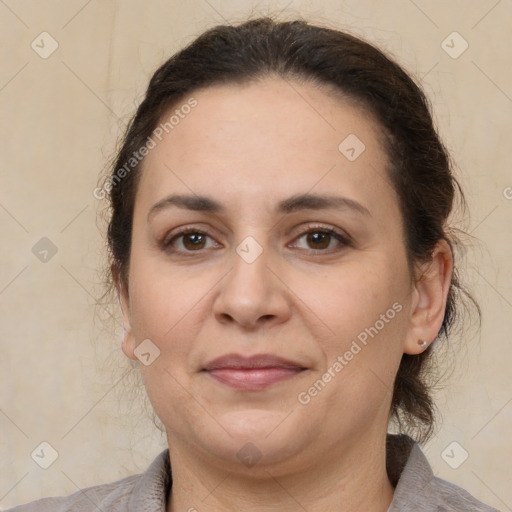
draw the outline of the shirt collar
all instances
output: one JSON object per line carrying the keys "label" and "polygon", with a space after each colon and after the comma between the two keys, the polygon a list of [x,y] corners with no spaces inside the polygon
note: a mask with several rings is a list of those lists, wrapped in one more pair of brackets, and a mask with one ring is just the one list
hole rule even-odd
{"label": "shirt collar", "polygon": [[[403,441],[411,446],[407,456],[406,462],[400,472],[399,478],[396,485],[393,499],[387,512],[402,512],[410,510],[417,512],[437,512],[439,509],[439,504],[438,493],[435,484],[435,476],[429,463],[420,446],[407,436],[392,436],[391,445],[394,441],[398,444]],[[401,442],[398,438],[402,438]]]}
{"label": "shirt collar", "polygon": [[172,477],[169,454],[169,450],[167,449],[158,455],[141,477],[134,488],[131,497],[128,507],[128,512],[165,512],[167,497],[172,484]]}

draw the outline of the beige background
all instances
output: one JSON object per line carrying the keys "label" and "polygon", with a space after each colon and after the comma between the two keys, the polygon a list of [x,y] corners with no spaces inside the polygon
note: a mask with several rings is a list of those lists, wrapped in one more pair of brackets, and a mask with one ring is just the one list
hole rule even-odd
{"label": "beige background", "polygon": [[[104,243],[95,217],[104,204],[93,197],[99,173],[108,161],[124,123],[129,118],[156,66],[210,25],[283,9],[283,19],[299,13],[312,21],[354,31],[387,49],[411,72],[421,78],[434,106],[439,128],[457,164],[472,214],[467,229],[473,236],[468,254],[467,281],[483,307],[483,329],[454,346],[456,369],[437,399],[443,418],[437,437],[424,448],[438,475],[466,487],[472,494],[502,510],[512,510],[511,465],[512,390],[510,372],[512,320],[512,273],[511,262],[512,180],[511,165],[512,71],[510,51],[512,4],[509,0],[444,0],[262,1],[193,0],[189,1],[1,0],[0,68],[1,156],[0,221],[2,236],[0,275],[1,338],[0,343],[0,508],[54,494],[68,494],[89,485],[113,480],[143,470],[166,443],[129,392],[132,380],[121,376],[129,366],[120,354],[118,328],[101,323],[106,313],[94,304],[101,295],[100,265]],[[60,456],[48,469],[41,469],[30,456],[43,440],[51,444]],[[470,44],[457,60],[449,56],[440,43],[455,30]],[[458,469],[452,469],[440,455],[455,440],[470,454]],[[45,60],[30,46],[45,30],[60,44],[57,50]],[[49,238],[59,251],[44,264],[31,249],[43,237]]]}

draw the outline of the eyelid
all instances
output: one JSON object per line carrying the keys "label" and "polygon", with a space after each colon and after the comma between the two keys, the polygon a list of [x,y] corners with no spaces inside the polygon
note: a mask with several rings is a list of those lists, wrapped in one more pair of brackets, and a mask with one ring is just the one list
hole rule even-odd
{"label": "eyelid", "polygon": [[184,227],[179,227],[174,229],[170,232],[164,236],[162,243],[167,244],[173,239],[185,234],[192,233],[202,233],[211,237],[213,237],[208,229],[198,225],[197,226],[192,224],[193,225],[187,225]]}
{"label": "eyelid", "polygon": [[312,223],[308,223],[305,228],[301,227],[296,236],[296,238],[308,233],[309,232],[316,229],[319,231],[329,232],[338,236],[346,241],[346,243],[351,243],[353,242],[352,238],[346,231],[329,224]]}

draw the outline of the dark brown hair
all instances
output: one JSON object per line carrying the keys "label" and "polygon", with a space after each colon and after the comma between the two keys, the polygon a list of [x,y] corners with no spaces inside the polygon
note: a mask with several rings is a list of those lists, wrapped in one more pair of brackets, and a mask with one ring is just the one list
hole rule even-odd
{"label": "dark brown hair", "polygon": [[[120,179],[119,170],[146,144],[148,139],[170,109],[196,90],[216,84],[240,84],[257,81],[270,75],[326,86],[359,104],[373,115],[382,130],[389,159],[388,176],[398,196],[403,219],[405,240],[411,276],[417,264],[429,261],[436,244],[444,238],[452,247],[458,241],[447,229],[447,220],[458,192],[463,205],[463,195],[452,171],[449,156],[434,127],[430,105],[420,87],[397,63],[371,44],[345,32],[312,25],[303,20],[279,22],[265,16],[234,26],[217,26],[205,32],[162,65],[151,78],[145,97],[128,127],[115,163],[103,189],[108,191],[109,211],[108,237],[110,285],[121,284],[127,288],[134,204],[140,173],[140,162],[136,162]],[[432,352],[431,347],[418,356],[404,355],[395,380],[390,417],[398,422],[400,429],[421,441],[429,438],[434,422],[434,408],[428,380]],[[443,324],[437,338],[447,337],[456,316],[458,297],[461,290],[456,269],[452,278]]]}

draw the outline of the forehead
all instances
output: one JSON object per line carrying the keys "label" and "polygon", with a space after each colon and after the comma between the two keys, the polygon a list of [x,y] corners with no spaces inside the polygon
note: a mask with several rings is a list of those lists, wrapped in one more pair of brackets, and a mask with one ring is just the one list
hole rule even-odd
{"label": "forehead", "polygon": [[[230,200],[229,190],[235,190],[235,197],[262,201],[305,192],[315,187],[317,192],[331,192],[333,188],[343,188],[344,194],[359,195],[358,189],[366,188],[377,180],[388,183],[384,169],[388,160],[380,141],[380,126],[368,112],[339,94],[335,95],[325,88],[276,78],[269,78],[262,81],[241,85],[218,85],[194,91],[182,101],[183,106],[192,96],[197,104],[193,109],[184,109],[177,123],[167,130],[144,160],[137,202],[147,209],[167,192],[183,192],[201,195],[214,192]],[[162,118],[163,122],[181,108],[178,103]],[[361,152],[354,160],[354,151]]]}
{"label": "forehead", "polygon": [[[370,114],[353,100],[327,86],[316,86],[310,83],[300,84],[296,82],[279,78],[267,78],[242,85],[214,85],[191,93],[198,105],[181,119],[164,137],[173,140],[177,146],[192,145],[199,149],[210,149],[210,143],[218,147],[218,143],[223,142],[223,147],[236,155],[240,146],[246,151],[256,152],[264,145],[269,148],[294,148],[305,142],[304,151],[311,147],[317,152],[337,150],[339,138],[352,132],[372,144],[381,127]],[[179,103],[170,110],[180,110]],[[169,117],[169,113],[163,116],[163,122]],[[279,139],[274,138],[276,134],[280,135]],[[186,97],[181,103],[186,103]]]}

